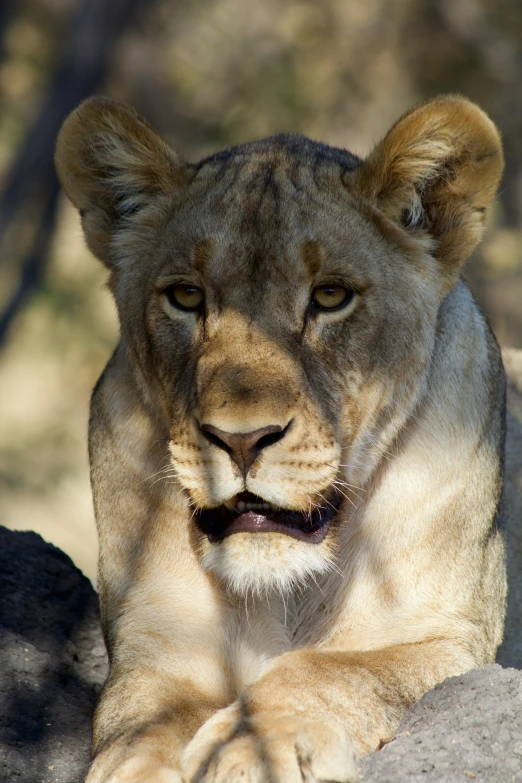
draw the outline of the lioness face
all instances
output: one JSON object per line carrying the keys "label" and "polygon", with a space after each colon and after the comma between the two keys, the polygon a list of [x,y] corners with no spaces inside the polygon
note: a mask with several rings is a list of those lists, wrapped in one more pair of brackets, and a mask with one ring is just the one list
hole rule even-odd
{"label": "lioness face", "polygon": [[[170,426],[172,467],[192,506],[204,564],[240,588],[279,585],[329,567],[367,481],[394,433],[419,397],[434,338],[438,304],[435,265],[428,260],[415,263],[356,207],[342,182],[343,166],[309,162],[315,146],[293,137],[254,144],[224,160],[212,159],[200,168],[189,186],[186,202],[173,207],[160,231],[147,232],[138,251],[123,250],[125,268],[114,285],[123,320],[140,292],[148,291],[142,318],[123,322],[124,335],[138,347],[145,328]],[[144,223],[136,219],[135,245]]]}
{"label": "lioness face", "polygon": [[[364,164],[349,153],[288,134],[238,147],[194,165],[183,164],[138,116],[116,104],[103,102],[80,107],[73,125],[61,132],[69,147],[62,153],[58,147],[58,168],[69,194],[82,213],[89,246],[112,268],[111,284],[120,314],[122,336],[145,395],[169,426],[172,469],[183,493],[204,566],[238,590],[282,588],[330,568],[357,511],[358,500],[399,429],[421,399],[435,339],[439,305],[458,276],[459,265],[480,237],[487,187],[462,199],[459,174],[449,172],[449,160],[458,160],[453,146],[440,166],[440,180],[429,154],[443,156],[443,144],[427,145],[417,118],[403,132],[399,123]],[[409,140],[406,152],[400,153],[401,133]],[[454,176],[449,195],[440,188]],[[74,159],[75,133],[79,149]]]}

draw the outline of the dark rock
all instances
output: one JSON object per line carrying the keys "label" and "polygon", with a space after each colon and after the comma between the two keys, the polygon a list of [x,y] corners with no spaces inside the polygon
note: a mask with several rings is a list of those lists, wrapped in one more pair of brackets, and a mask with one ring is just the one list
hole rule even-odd
{"label": "dark rock", "polygon": [[78,783],[82,781],[89,763],[90,727],[94,706],[107,672],[107,660],[101,631],[96,593],[89,582],[66,555],[31,532],[13,532],[0,527],[0,781],[7,783]]}

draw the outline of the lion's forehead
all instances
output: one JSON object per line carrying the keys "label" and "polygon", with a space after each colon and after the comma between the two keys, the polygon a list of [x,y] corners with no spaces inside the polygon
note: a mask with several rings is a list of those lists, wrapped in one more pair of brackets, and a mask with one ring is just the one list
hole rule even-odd
{"label": "lion's forehead", "polygon": [[260,233],[266,238],[267,234],[273,238],[279,229],[288,234],[288,229],[299,230],[299,222],[313,220],[313,214],[325,206],[325,202],[346,199],[346,191],[342,183],[342,174],[356,168],[359,162],[351,153],[312,141],[296,134],[282,134],[271,138],[235,147],[206,159],[195,167],[190,189],[210,215],[226,221],[230,229],[239,235]]}
{"label": "lion's forehead", "polygon": [[183,197],[173,208],[167,230],[162,233],[160,258],[161,275],[178,274],[182,281],[203,286],[209,307],[230,306],[261,321],[268,319],[287,323],[291,332],[300,329],[313,287],[335,281],[355,290],[362,290],[388,276],[384,268],[389,266],[390,248],[374,221],[362,212],[343,181],[343,174],[356,168],[359,162],[351,153],[316,143],[298,135],[284,134],[273,138],[233,148],[210,158],[194,167],[194,175]]}
{"label": "lion's forehead", "polygon": [[299,282],[306,283],[324,273],[334,275],[349,270],[367,273],[369,259],[373,258],[368,245],[382,246],[382,239],[375,227],[351,202],[340,176],[343,168],[338,161],[317,155],[310,160],[304,155],[292,155],[276,146],[259,150],[253,145],[255,151],[210,159],[189,187],[188,197],[181,206],[173,210],[170,223],[163,237],[163,245],[172,250],[171,256],[164,256],[165,264],[205,273],[223,288],[248,288],[258,299],[265,290],[294,291]]}
{"label": "lion's forehead", "polygon": [[195,166],[198,173],[205,171],[210,167],[221,171],[239,166],[277,166],[286,168],[289,172],[308,169],[312,170],[329,166],[333,168],[352,171],[362,163],[360,159],[345,149],[333,147],[323,143],[313,141],[301,134],[287,133],[282,133],[264,139],[235,146],[212,155],[204,159]]}

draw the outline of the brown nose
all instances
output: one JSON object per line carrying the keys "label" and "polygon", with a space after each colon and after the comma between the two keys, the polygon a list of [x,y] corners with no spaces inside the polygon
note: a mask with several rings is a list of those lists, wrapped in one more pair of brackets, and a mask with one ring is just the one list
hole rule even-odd
{"label": "brown nose", "polygon": [[284,437],[292,422],[284,427],[277,425],[271,425],[246,433],[229,433],[209,424],[204,423],[200,425],[200,429],[207,440],[227,452],[238,467],[245,478],[262,449],[279,441]]}

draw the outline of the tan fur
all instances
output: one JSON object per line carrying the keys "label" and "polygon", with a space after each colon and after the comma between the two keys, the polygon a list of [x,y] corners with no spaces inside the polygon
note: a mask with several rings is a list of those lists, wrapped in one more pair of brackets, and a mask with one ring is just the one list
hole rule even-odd
{"label": "tan fur", "polygon": [[[89,99],[68,118],[58,139],[56,163],[65,191],[80,210],[88,244],[110,269],[110,283],[119,311],[122,339],[93,393],[90,432],[92,481],[100,542],[99,595],[112,668],[95,719],[93,763],[88,783],[235,783],[290,783],[357,780],[357,759],[391,737],[405,708],[440,680],[492,661],[502,639],[505,605],[505,575],[502,518],[504,378],[498,347],[459,273],[482,234],[486,209],[496,190],[503,166],[498,132],[482,111],[461,97],[441,97],[404,115],[366,160],[298,136],[284,135],[237,147],[193,165],[182,161],[133,110],[105,99]],[[312,544],[278,532],[241,532],[212,543],[196,523],[201,509],[217,508],[245,490],[281,508],[304,512],[339,503],[324,541]],[[283,427],[284,437],[264,448],[244,477],[231,457],[205,434],[203,424],[234,436],[268,427]],[[328,282],[355,292],[346,308],[322,313],[310,305],[313,289]],[[177,309],[164,291],[177,284],[194,285],[205,291],[204,315]],[[520,459],[520,448],[510,434],[508,460]],[[518,480],[508,464],[509,492]],[[521,510],[510,497],[512,522]]]}

